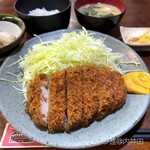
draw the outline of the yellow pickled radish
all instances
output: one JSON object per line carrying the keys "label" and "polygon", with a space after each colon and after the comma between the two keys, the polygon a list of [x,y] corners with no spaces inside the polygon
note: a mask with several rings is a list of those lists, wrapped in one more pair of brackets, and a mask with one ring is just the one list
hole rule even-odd
{"label": "yellow pickled radish", "polygon": [[146,72],[142,72],[143,71],[139,72],[132,72],[128,73],[123,76],[124,78],[125,84],[127,88],[127,91],[130,93],[145,94],[150,94],[150,74]]}

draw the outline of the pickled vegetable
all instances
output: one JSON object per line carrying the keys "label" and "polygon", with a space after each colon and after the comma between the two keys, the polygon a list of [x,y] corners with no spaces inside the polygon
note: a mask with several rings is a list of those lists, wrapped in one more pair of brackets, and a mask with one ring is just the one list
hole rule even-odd
{"label": "pickled vegetable", "polygon": [[149,43],[150,41],[150,31],[146,32],[140,36],[138,37],[133,37],[131,40],[130,38],[130,42],[134,42],[143,43],[141,44]]}

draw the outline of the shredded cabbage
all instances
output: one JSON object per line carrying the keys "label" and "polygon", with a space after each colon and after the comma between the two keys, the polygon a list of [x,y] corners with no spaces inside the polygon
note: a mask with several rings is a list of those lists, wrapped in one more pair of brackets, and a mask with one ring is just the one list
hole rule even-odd
{"label": "shredded cabbage", "polygon": [[23,82],[26,82],[25,83],[34,78],[36,73],[42,72],[47,74],[48,75],[58,70],[61,70],[69,67],[73,67],[79,65],[96,64],[97,66],[104,65],[111,67],[112,69],[120,71],[119,64],[119,60],[122,55],[120,53],[112,52],[112,49],[107,47],[104,43],[104,39],[96,39],[91,34],[90,36],[86,30],[84,30],[79,33],[73,32],[68,33],[64,33],[61,39],[57,40],[49,41],[40,43],[35,45],[31,48],[29,50],[28,54],[24,57],[20,63],[20,67],[24,69]]}

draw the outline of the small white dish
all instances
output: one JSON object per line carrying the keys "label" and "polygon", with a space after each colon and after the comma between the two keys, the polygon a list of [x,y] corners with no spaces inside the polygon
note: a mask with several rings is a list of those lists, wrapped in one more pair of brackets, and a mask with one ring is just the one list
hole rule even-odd
{"label": "small white dish", "polygon": [[[120,26],[120,31],[122,38],[124,42],[125,43],[132,46],[150,46],[150,28],[146,27],[126,27]],[[148,37],[148,38],[146,37],[147,35]]]}

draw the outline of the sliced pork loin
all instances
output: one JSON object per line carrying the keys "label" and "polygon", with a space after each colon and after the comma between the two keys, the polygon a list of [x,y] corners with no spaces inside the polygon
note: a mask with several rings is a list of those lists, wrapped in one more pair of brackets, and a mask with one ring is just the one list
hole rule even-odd
{"label": "sliced pork loin", "polygon": [[27,89],[27,96],[26,111],[31,117],[34,123],[39,126],[47,126],[47,121],[48,103],[48,79],[46,74],[40,73],[41,74],[37,74],[34,79],[29,82]]}
{"label": "sliced pork loin", "polygon": [[30,81],[29,85],[27,89],[27,95],[26,112],[29,113],[34,123],[40,126],[48,126],[48,131],[52,133],[55,132],[62,132],[66,131],[69,132],[73,130],[80,129],[81,127],[85,127],[95,120],[99,120],[105,117],[109,114],[118,109],[122,107],[125,102],[127,92],[124,81],[122,76],[118,71],[114,71],[107,67],[102,67],[98,68],[94,65],[88,65],[83,67],[78,66],[53,73],[49,78],[44,74],[40,74],[36,75],[34,79]]}

